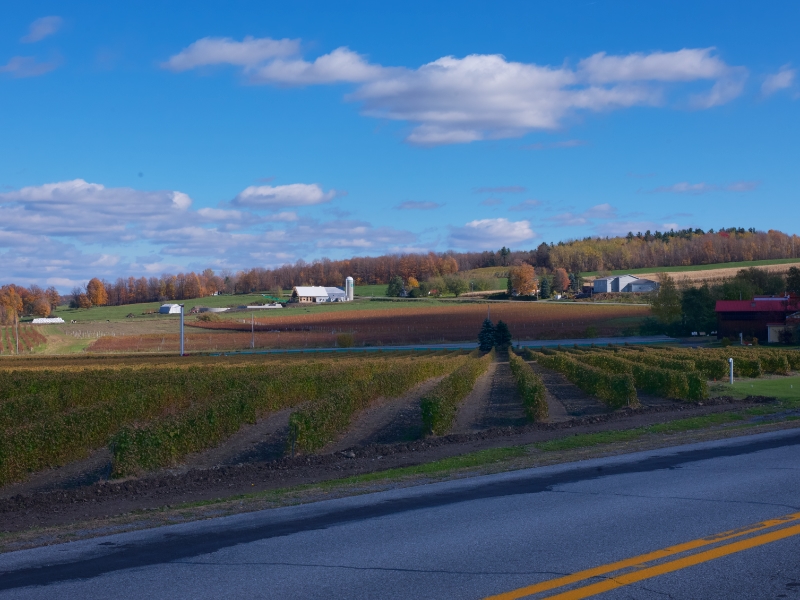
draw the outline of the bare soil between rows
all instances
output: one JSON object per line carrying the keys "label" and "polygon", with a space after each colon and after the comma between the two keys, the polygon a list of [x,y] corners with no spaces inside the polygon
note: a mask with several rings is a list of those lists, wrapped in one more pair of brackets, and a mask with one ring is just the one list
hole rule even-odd
{"label": "bare soil between rows", "polygon": [[[193,468],[183,472],[177,470],[124,481],[101,481],[81,486],[81,474],[75,472],[73,484],[48,491],[17,494],[0,498],[0,530],[8,533],[109,518],[137,511],[169,507],[186,503],[220,500],[240,495],[317,483],[396,468],[417,465],[486,449],[530,444],[580,434],[636,428],[677,419],[746,408],[774,401],[768,398],[750,397],[742,401],[726,398],[716,398],[700,404],[654,403],[635,409],[623,409],[602,414],[591,414],[553,422],[489,427],[481,430],[390,444],[370,442],[338,452],[318,455],[287,457],[207,468]],[[512,406],[505,417],[511,421],[517,420]]]}

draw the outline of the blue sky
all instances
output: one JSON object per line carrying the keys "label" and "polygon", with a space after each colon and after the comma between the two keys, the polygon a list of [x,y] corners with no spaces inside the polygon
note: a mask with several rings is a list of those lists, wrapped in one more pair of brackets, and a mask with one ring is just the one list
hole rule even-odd
{"label": "blue sky", "polygon": [[799,51],[796,29],[800,8],[795,2],[564,2],[137,3],[31,2],[4,8],[0,36],[0,281],[69,287],[97,276],[151,275],[188,269],[270,267],[302,259],[434,250],[528,249],[546,241],[678,227],[742,226],[798,232]]}

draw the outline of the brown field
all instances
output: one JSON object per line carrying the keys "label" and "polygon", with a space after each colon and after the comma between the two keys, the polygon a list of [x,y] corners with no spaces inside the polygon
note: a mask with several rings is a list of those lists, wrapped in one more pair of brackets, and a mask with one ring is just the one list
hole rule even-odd
{"label": "brown field", "polygon": [[[335,347],[337,335],[344,333],[351,334],[357,346],[371,345],[458,342],[476,339],[482,322],[487,317],[487,306],[479,304],[453,305],[427,307],[406,307],[389,310],[366,310],[303,314],[272,315],[255,320],[255,348]],[[491,304],[491,317],[494,322],[501,320],[507,323],[516,340],[572,338],[629,334],[635,330],[639,321],[650,314],[648,306],[600,305],[514,302]],[[250,319],[187,323],[186,351],[221,351],[249,348],[251,343]],[[105,336],[92,343],[88,350],[92,352],[172,352],[178,348],[178,337],[175,333]]]}

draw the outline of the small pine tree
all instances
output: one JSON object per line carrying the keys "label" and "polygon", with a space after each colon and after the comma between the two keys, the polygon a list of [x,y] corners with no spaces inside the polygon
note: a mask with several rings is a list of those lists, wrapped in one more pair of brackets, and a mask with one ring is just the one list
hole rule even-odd
{"label": "small pine tree", "polygon": [[542,277],[541,285],[540,290],[540,294],[541,298],[550,298],[551,288],[549,280],[545,277]]}
{"label": "small pine tree", "polygon": [[496,347],[505,348],[511,345],[512,337],[511,333],[507,325],[501,320],[499,320],[495,328],[494,334]]}
{"label": "small pine tree", "polygon": [[490,319],[486,318],[484,321],[478,336],[479,348],[481,351],[488,352],[495,346],[495,328]]}
{"label": "small pine tree", "polygon": [[390,281],[387,288],[386,295],[390,297],[397,297],[401,295],[404,290],[403,279],[399,276],[394,276]]}

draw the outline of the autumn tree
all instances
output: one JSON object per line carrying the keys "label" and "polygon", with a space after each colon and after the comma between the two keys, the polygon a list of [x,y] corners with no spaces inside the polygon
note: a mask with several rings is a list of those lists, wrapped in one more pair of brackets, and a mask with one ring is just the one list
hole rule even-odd
{"label": "autumn tree", "polygon": [[570,286],[570,280],[569,276],[567,272],[564,268],[558,268],[554,271],[553,278],[553,289],[557,292],[564,292],[568,290]]}
{"label": "autumn tree", "polygon": [[32,314],[38,317],[48,317],[51,313],[51,307],[50,303],[46,297],[42,296],[37,299],[34,303],[31,310]]}
{"label": "autumn tree", "polygon": [[518,294],[524,296],[535,295],[537,288],[537,280],[534,268],[528,264],[524,264],[519,266],[513,267],[509,271],[510,288]]}
{"label": "autumn tree", "polygon": [[108,295],[103,282],[96,278],[92,278],[86,286],[86,290],[85,294],[88,298],[91,304],[95,306],[102,306],[108,304]]}
{"label": "autumn tree", "polygon": [[467,281],[461,277],[456,275],[449,275],[444,277],[446,289],[457,297],[469,289],[469,285]]}

